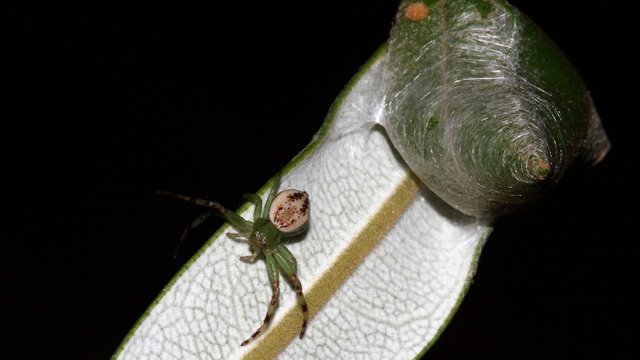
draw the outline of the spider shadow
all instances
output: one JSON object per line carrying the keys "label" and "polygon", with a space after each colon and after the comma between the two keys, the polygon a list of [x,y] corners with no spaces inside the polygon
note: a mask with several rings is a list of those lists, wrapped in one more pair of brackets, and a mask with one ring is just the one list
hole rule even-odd
{"label": "spider shadow", "polygon": [[[281,243],[286,246],[290,244],[294,244],[305,240],[308,235],[308,231],[305,231],[305,232],[295,235],[287,237],[283,237],[281,240]],[[310,222],[309,226],[313,225]]]}

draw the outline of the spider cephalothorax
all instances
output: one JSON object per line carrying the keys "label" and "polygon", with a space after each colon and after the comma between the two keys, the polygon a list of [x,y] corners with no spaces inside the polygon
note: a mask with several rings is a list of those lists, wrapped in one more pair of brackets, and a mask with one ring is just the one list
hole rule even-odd
{"label": "spider cephalothorax", "polygon": [[[303,320],[300,338],[304,335],[309,315],[301,284],[297,276],[297,263],[295,258],[281,241],[282,238],[299,234],[305,231],[308,227],[310,212],[309,197],[306,192],[293,189],[284,190],[277,193],[280,181],[278,176],[274,181],[273,186],[263,206],[262,199],[254,194],[245,194],[246,198],[250,200],[254,205],[253,221],[248,221],[220,204],[213,201],[162,191],[157,193],[170,196],[199,205],[215,209],[217,214],[223,217],[237,232],[227,234],[228,238],[247,242],[250,246],[252,255],[239,257],[242,262],[254,262],[258,256],[263,255],[265,259],[273,294],[263,323],[258,330],[240,345],[245,345],[255,339],[267,329],[275,312],[279,299],[280,290],[279,279],[280,270],[288,277],[296,292],[299,304],[303,312]],[[199,217],[183,234],[183,238],[195,227],[214,213],[208,213]]]}

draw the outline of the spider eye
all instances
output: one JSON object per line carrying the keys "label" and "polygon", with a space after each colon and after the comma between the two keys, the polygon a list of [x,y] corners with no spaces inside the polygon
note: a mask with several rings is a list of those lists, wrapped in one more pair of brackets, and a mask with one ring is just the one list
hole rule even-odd
{"label": "spider eye", "polygon": [[269,219],[277,229],[285,235],[294,235],[302,232],[306,230],[308,226],[310,211],[310,206],[309,197],[307,193],[303,191],[292,189],[288,189],[278,193],[274,199],[269,210]]}

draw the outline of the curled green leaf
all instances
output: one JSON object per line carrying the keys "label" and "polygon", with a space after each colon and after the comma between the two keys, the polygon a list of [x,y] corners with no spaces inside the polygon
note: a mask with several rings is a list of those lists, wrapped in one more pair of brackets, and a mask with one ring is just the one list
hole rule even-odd
{"label": "curled green leaf", "polygon": [[482,217],[493,217],[507,212],[538,197],[548,185],[556,183],[578,157],[594,161],[601,160],[609,146],[593,104],[580,77],[554,43],[524,15],[504,1],[462,0],[443,1],[404,1],[399,9],[389,42],[389,50],[385,66],[385,110],[381,120],[394,144],[412,169],[428,187],[451,205],[466,214]]}

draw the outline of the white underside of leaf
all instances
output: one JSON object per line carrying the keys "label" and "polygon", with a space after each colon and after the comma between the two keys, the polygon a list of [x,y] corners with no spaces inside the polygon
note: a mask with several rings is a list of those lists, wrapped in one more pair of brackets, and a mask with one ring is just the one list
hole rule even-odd
{"label": "white underside of leaf", "polygon": [[[415,357],[435,338],[456,306],[474,270],[477,251],[489,231],[488,227],[450,210],[424,189],[415,193],[407,209],[398,209],[397,222],[381,239],[370,239],[380,242],[321,308],[313,305],[322,301],[307,297],[314,314],[304,338],[269,345],[268,333],[250,346],[240,347],[240,343],[254,332],[262,322],[271,296],[271,290],[263,260],[251,265],[240,262],[237,257],[249,254],[249,246],[229,240],[222,232],[181,275],[158,301],[125,344],[118,357],[124,359],[156,358],[195,359],[238,359],[250,353],[252,357],[260,357],[261,347],[278,347],[282,359],[378,358],[383,359],[403,359]],[[355,84],[340,106],[328,135],[316,149],[284,176],[281,188],[295,188],[308,191],[311,201],[311,221],[308,233],[286,244],[298,260],[298,274],[306,294],[322,278],[341,277],[326,270],[356,241],[358,235],[369,226],[381,209],[397,192],[402,183],[410,180],[410,173],[391,148],[382,130],[372,128],[381,105],[381,60],[377,59]],[[270,330],[283,326],[283,317],[298,310],[294,292],[285,280],[281,279],[282,296]],[[296,323],[291,337],[298,334],[300,324]],[[242,215],[251,219],[251,208]]]}

